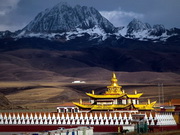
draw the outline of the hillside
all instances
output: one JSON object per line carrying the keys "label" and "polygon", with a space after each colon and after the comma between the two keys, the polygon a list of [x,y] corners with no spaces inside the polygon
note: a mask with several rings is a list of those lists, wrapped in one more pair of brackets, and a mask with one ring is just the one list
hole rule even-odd
{"label": "hillside", "polygon": [[[88,79],[91,75],[90,71],[99,73],[115,71],[120,72],[139,72],[143,71],[156,72],[168,72],[174,74],[178,74],[180,68],[180,64],[178,60],[180,56],[179,53],[171,52],[173,53],[160,52],[152,51],[130,50],[118,48],[92,48],[90,49],[74,51],[70,50],[64,51],[53,50],[27,49],[22,49],[4,52],[0,54],[1,63],[0,64],[0,69],[1,81],[16,81],[25,80],[29,81],[38,80],[54,80],[65,81],[71,79],[72,81],[73,77]],[[174,81],[176,82],[178,81],[174,77]]]}
{"label": "hillside", "polygon": [[4,95],[5,94],[0,93],[0,109],[10,109],[12,104],[11,103]]}

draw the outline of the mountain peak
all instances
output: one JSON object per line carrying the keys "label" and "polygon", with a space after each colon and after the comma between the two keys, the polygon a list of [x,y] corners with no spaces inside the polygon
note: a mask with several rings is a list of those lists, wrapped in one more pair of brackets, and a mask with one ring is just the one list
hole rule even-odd
{"label": "mountain peak", "polygon": [[128,28],[127,33],[130,34],[133,32],[139,32],[145,30],[147,30],[151,28],[150,24],[141,22],[141,21],[135,18],[128,24],[127,28],[127,30]]}
{"label": "mountain peak", "polygon": [[65,11],[70,8],[73,8],[66,2],[61,2],[59,3],[52,8],[51,10],[53,10],[57,9],[63,12],[64,11]]}
{"label": "mountain peak", "polygon": [[132,18],[134,19],[130,22],[137,23],[142,23],[139,19],[135,18]]}
{"label": "mountain peak", "polygon": [[30,32],[39,33],[45,33],[60,32],[64,32],[73,31],[77,29],[77,28],[84,29],[88,29],[93,28],[96,26],[100,27],[104,32],[109,33],[113,32],[115,28],[112,24],[99,13],[95,8],[91,7],[82,6],[78,5],[74,7],[72,7],[65,2],[60,2],[51,9],[46,10],[38,14],[33,21],[30,22],[23,30]]}
{"label": "mountain peak", "polygon": [[152,35],[161,36],[164,32],[165,34],[166,30],[164,26],[165,25],[159,24],[155,24],[157,25],[153,25],[153,28],[150,34]]}

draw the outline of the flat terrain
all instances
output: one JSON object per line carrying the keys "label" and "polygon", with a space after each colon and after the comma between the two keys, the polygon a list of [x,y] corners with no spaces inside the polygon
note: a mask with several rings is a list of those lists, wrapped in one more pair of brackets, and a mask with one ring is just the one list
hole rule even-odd
{"label": "flat terrain", "polygon": [[[4,94],[7,99],[12,103],[12,105],[11,109],[21,108],[26,109],[45,109],[56,108],[56,106],[62,103],[66,102],[70,102],[74,101],[78,102],[81,97],[84,101],[88,101],[89,99],[85,94],[86,92],[90,92],[95,89],[95,94],[102,94],[107,90],[106,86],[111,84],[109,83],[100,83],[96,84],[96,83],[74,84],[70,83],[50,82],[0,82],[0,92]],[[146,102],[148,98],[152,100],[150,101],[155,101],[159,102],[159,92],[163,93],[162,92],[162,88],[164,91],[164,98],[165,102],[166,102],[174,98],[179,98],[180,96],[180,85],[174,84],[171,85],[169,84],[162,87],[158,87],[157,84],[131,84],[123,83],[122,86],[126,93],[133,94],[135,89],[136,90],[140,93],[144,93],[140,100],[142,102]]]}

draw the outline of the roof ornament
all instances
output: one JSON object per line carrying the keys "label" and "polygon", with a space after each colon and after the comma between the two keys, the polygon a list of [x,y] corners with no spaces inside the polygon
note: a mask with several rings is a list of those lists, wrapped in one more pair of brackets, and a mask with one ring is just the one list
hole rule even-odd
{"label": "roof ornament", "polygon": [[117,80],[116,75],[114,71],[112,74],[111,83],[111,85],[106,87],[109,89],[106,91],[106,94],[114,94],[112,95],[116,94],[114,95],[118,94],[122,94],[123,93],[121,89],[123,87],[119,86],[118,82],[118,78]]}

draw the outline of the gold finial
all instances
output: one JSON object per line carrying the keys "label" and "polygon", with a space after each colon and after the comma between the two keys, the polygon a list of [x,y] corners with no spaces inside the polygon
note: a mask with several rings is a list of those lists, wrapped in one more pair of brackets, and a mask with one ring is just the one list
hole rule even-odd
{"label": "gold finial", "polygon": [[82,99],[80,99],[80,104],[82,104]]}
{"label": "gold finial", "polygon": [[148,99],[148,104],[152,104],[150,102],[150,99]]}
{"label": "gold finial", "polygon": [[116,79],[116,75],[113,71],[112,75],[113,76],[111,77]]}
{"label": "gold finial", "polygon": [[137,90],[135,90],[135,94],[137,94]]}
{"label": "gold finial", "polygon": [[112,85],[108,86],[107,85],[108,91],[106,91],[106,94],[122,94],[122,90],[121,89],[122,87],[118,85],[118,78],[117,80],[116,75],[113,71],[111,80],[111,84]]}
{"label": "gold finial", "polygon": [[111,82],[112,84],[110,85],[115,86],[119,86],[117,82],[118,82],[117,77],[116,79],[116,75],[113,71],[112,76]]}
{"label": "gold finial", "polygon": [[94,95],[94,90],[92,90],[92,94]]}

